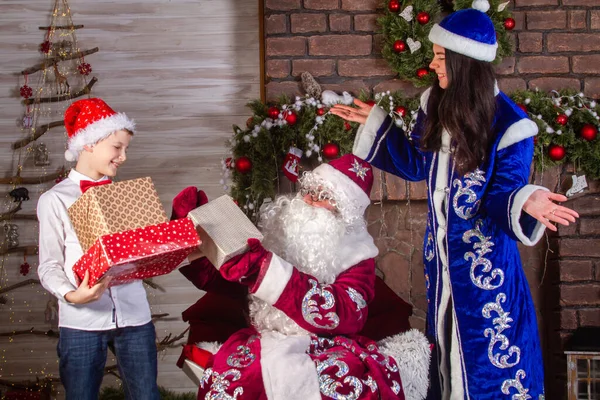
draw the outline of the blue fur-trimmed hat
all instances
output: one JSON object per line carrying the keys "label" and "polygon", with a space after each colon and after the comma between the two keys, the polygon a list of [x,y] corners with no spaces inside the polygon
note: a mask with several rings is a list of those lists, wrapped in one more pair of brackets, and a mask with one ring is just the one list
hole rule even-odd
{"label": "blue fur-trimmed hat", "polygon": [[433,43],[455,52],[478,60],[490,62],[495,59],[498,46],[496,39],[496,33],[493,22],[486,13],[490,6],[487,0],[475,0],[472,5],[473,8],[460,10],[453,13],[444,18],[439,24],[435,24],[430,31],[429,36],[429,40]]}

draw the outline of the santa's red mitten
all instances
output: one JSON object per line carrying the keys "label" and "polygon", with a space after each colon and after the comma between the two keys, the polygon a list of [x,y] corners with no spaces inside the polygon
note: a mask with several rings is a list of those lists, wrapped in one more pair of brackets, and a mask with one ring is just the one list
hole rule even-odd
{"label": "santa's red mitten", "polygon": [[171,220],[174,220],[186,217],[189,212],[198,207],[208,202],[208,199],[206,195],[202,190],[199,190],[195,187],[191,186],[182,190],[173,200],[173,204],[171,216]]}
{"label": "santa's red mitten", "polygon": [[264,248],[258,239],[252,238],[248,240],[249,249],[244,253],[236,256],[224,263],[219,270],[224,279],[230,281],[235,281],[251,287],[256,283],[263,264],[270,257],[271,253]]}

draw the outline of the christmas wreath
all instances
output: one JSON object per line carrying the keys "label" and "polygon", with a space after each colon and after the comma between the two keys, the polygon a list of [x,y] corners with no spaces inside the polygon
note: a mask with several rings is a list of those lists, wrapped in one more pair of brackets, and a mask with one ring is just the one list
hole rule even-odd
{"label": "christmas wreath", "polygon": [[[399,74],[400,78],[410,81],[417,87],[430,86],[435,77],[429,72],[429,64],[433,58],[432,45],[428,38],[429,33],[433,25],[440,17],[443,10],[437,0],[389,0],[386,5],[385,15],[379,18],[378,22],[384,37],[382,53],[392,69]],[[498,49],[495,63],[500,62],[503,57],[510,56],[513,52],[511,42],[507,32],[515,27],[515,21],[512,17],[507,7],[510,2],[506,0],[489,0],[489,8],[486,13],[492,19],[497,33]],[[474,6],[481,10],[487,9],[488,4],[487,0],[454,0],[452,8],[456,11]]]}

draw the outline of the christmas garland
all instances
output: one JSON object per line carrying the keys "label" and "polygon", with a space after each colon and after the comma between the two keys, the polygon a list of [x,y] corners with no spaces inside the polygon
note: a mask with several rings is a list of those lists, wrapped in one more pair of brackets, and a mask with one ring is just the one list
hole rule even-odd
{"label": "christmas garland", "polygon": [[[351,151],[358,124],[348,123],[328,112],[328,106],[322,103],[320,99],[296,97],[295,103],[286,98],[267,106],[256,100],[248,104],[254,115],[248,119],[245,129],[233,125],[234,135],[228,143],[231,155],[222,161],[223,178],[220,182],[250,218],[256,222],[260,205],[277,195],[280,191],[278,185],[284,174],[293,182],[298,178],[300,163],[307,164],[311,167]],[[582,94],[565,90],[548,94],[540,91],[517,91],[511,97],[539,127],[539,133],[534,139],[535,146],[534,163],[536,169],[542,170],[564,163],[571,163],[591,179],[600,179],[600,141],[598,134],[600,106],[593,100],[586,98]],[[392,93],[388,92],[377,93],[372,100],[363,94],[359,97],[366,102],[379,105],[393,117],[397,125],[403,127],[409,136],[416,120],[419,98],[404,98],[400,92]]]}
{"label": "christmas garland", "polygon": [[[430,73],[429,65],[433,57],[432,45],[428,38],[429,33],[433,25],[439,18],[442,11],[440,6],[436,0],[421,0],[405,1],[403,5],[401,0],[389,0],[386,4],[385,15],[379,18],[378,22],[384,37],[382,53],[392,69],[399,74],[400,78],[411,82],[418,87],[430,86],[434,79],[434,75]],[[512,30],[516,23],[507,7],[510,1],[505,0],[489,0],[490,8],[487,13],[492,20],[496,29],[498,45],[497,57],[495,63],[500,62],[503,57],[513,55],[512,45],[507,31]],[[455,11],[471,7],[474,0],[455,0],[452,5]]]}

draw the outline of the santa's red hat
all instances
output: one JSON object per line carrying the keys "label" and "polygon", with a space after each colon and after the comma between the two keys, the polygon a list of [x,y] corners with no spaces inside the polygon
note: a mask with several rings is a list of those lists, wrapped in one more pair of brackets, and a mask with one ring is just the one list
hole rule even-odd
{"label": "santa's red hat", "polygon": [[129,119],[124,113],[117,113],[100,98],[90,98],[76,101],[69,106],[65,112],[64,120],[68,138],[68,147],[65,153],[65,159],[68,161],[74,161],[78,159],[80,153],[86,145],[92,145],[107,137],[113,133],[120,130],[127,130],[133,133],[135,129],[135,125],[134,121]]}
{"label": "santa's red hat", "polygon": [[343,192],[346,197],[357,202],[362,212],[370,205],[370,194],[374,180],[372,166],[360,158],[352,154],[347,154],[337,159],[333,160],[328,164],[322,164],[313,170],[313,174],[327,182],[331,183],[336,192],[338,191]]}

